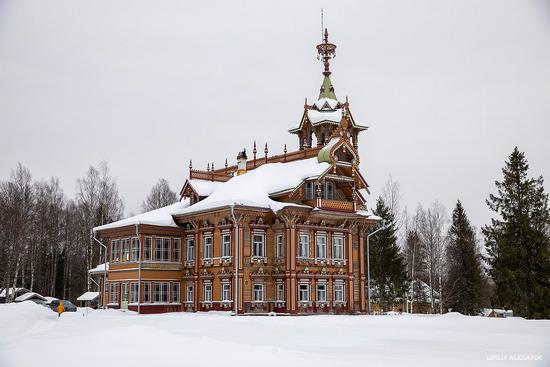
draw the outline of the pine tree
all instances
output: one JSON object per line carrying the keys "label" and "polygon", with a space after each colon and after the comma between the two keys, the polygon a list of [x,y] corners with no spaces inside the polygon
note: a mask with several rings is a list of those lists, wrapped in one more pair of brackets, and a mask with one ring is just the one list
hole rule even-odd
{"label": "pine tree", "polygon": [[544,191],[542,176],[535,178],[527,178],[527,172],[529,167],[523,152],[519,151],[516,147],[503,168],[503,181],[496,181],[497,195],[491,195],[487,201],[489,208],[498,214],[498,219],[493,219],[491,224],[483,228],[489,258],[490,274],[495,283],[495,293],[492,301],[498,306],[513,308],[514,314],[530,318],[550,318],[550,242],[548,236],[548,228],[550,221],[550,215],[548,205],[548,195]]}
{"label": "pine tree", "polygon": [[452,215],[452,224],[449,230],[449,241],[447,249],[447,273],[445,290],[447,307],[464,314],[474,315],[478,313],[481,305],[482,289],[482,276],[480,258],[476,248],[476,240],[474,231],[460,201],[458,201]]}
{"label": "pine tree", "polygon": [[389,207],[385,205],[383,198],[378,197],[375,213],[384,219],[387,227],[372,237],[370,249],[371,253],[371,275],[373,282],[375,291],[374,293],[382,308],[387,309],[392,308],[395,304],[403,299],[407,291],[407,280],[406,267],[404,259],[400,254],[397,242],[395,218],[393,216]]}

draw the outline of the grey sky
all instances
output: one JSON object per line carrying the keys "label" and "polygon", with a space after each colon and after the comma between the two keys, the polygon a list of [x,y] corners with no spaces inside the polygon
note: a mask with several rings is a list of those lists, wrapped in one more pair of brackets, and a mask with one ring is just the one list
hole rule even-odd
{"label": "grey sky", "polygon": [[89,164],[107,160],[125,201],[127,213],[136,212],[152,185],[163,176],[177,192],[187,176],[189,158],[199,168],[210,162],[221,168],[226,157],[232,162],[240,148],[268,142],[271,153],[281,153],[284,143],[294,150],[298,139],[286,131],[299,123],[305,97],[316,98],[322,77],[314,47],[320,40],[319,9],[323,6],[331,40],[338,45],[332,78],[339,100],[349,96],[354,118],[371,127],[360,136],[361,167],[372,189],[371,206],[390,173],[401,185],[404,204],[411,209],[438,199],[450,210],[460,197],[476,227],[487,222],[490,214],[483,201],[493,189],[505,159],[516,144],[528,155],[532,175],[543,174],[550,181],[550,120],[550,7],[548,1],[372,1],[340,2],[328,1],[216,2],[148,1],[0,0],[0,179],[5,179],[18,162],[25,164],[37,179],[57,175],[69,197],[75,194],[77,178],[83,175]]}

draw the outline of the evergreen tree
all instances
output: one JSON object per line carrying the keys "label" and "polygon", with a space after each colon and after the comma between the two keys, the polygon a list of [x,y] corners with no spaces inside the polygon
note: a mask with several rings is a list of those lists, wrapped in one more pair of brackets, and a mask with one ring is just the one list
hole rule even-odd
{"label": "evergreen tree", "polygon": [[499,306],[513,308],[514,314],[530,318],[550,318],[550,242],[548,236],[549,217],[548,196],[544,191],[542,176],[535,178],[527,178],[527,172],[529,167],[523,152],[519,151],[516,147],[503,168],[503,181],[496,181],[497,195],[491,195],[487,201],[489,208],[498,214],[498,219],[493,219],[491,224],[483,228],[489,259],[490,273],[495,283],[495,293],[492,302]]}
{"label": "evergreen tree", "polygon": [[479,312],[482,294],[482,277],[480,259],[476,249],[476,243],[475,234],[470,222],[460,201],[458,201],[452,215],[452,224],[449,230],[449,239],[447,251],[447,257],[446,298],[447,307],[464,314],[474,315]]}
{"label": "evergreen tree", "polygon": [[371,277],[374,287],[374,294],[383,309],[387,309],[392,308],[395,304],[403,299],[407,291],[407,280],[406,267],[404,259],[401,255],[397,243],[396,228],[395,219],[392,214],[390,208],[386,206],[383,199],[378,197],[375,213],[384,219],[387,227],[372,237],[370,241],[371,263]]}

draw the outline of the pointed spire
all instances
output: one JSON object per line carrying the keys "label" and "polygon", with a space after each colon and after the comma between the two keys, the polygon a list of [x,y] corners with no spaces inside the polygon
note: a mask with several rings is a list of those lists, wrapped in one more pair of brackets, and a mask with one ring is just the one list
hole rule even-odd
{"label": "pointed spire", "polygon": [[267,163],[268,153],[268,146],[266,141],[264,150],[265,156],[265,163]]}
{"label": "pointed spire", "polygon": [[207,172],[211,171],[210,170],[210,165],[211,164],[207,163]]}
{"label": "pointed spire", "polygon": [[326,98],[337,99],[334,92],[334,88],[332,84],[329,76],[331,75],[330,69],[330,65],[329,60],[335,58],[336,45],[328,42],[328,31],[325,27],[324,35],[322,43],[316,46],[319,58],[323,59],[324,71],[323,70],[324,79],[320,91],[319,99]]}
{"label": "pointed spire", "polygon": [[211,166],[211,170],[214,171],[214,162],[212,162]]}
{"label": "pointed spire", "polygon": [[227,169],[228,165],[228,161],[226,157],[225,162],[225,169]]}
{"label": "pointed spire", "polygon": [[253,155],[254,167],[256,167],[256,156],[257,150],[256,145],[256,141],[254,141],[253,151]]}
{"label": "pointed spire", "polygon": [[283,150],[284,154],[284,162],[286,162],[287,149],[287,145],[285,143],[284,146],[284,152]]}

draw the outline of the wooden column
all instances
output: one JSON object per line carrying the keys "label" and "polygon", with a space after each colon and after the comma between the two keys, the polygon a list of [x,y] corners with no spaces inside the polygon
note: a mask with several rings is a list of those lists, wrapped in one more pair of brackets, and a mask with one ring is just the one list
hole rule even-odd
{"label": "wooden column", "polygon": [[360,312],[366,312],[366,305],[365,284],[366,277],[365,274],[365,243],[364,238],[366,232],[363,228],[358,231],[360,236],[359,241],[359,263],[360,285]]}
{"label": "wooden column", "polygon": [[353,271],[353,237],[351,231],[348,235],[348,242],[347,246],[348,250],[348,288],[348,311],[351,312],[353,311],[354,303],[354,287],[353,282],[354,278]]}

